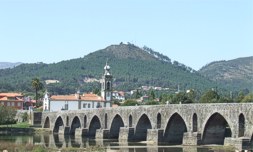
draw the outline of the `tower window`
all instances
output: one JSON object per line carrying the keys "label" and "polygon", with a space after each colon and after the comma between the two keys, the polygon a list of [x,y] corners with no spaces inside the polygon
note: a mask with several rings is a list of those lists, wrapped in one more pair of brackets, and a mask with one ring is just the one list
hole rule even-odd
{"label": "tower window", "polygon": [[111,86],[110,82],[107,82],[107,90],[110,90]]}

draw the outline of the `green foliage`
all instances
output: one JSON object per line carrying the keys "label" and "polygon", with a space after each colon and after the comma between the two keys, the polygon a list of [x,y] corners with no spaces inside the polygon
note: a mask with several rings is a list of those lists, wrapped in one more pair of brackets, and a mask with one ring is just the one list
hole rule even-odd
{"label": "green foliage", "polygon": [[159,105],[159,102],[151,100],[151,101],[146,102],[143,104],[148,105]]}
{"label": "green foliage", "polygon": [[194,102],[187,96],[187,94],[183,92],[179,92],[181,93],[176,93],[178,94],[174,95],[171,101],[171,103],[176,104],[180,103],[185,104]]}
{"label": "green foliage", "polygon": [[135,106],[140,104],[136,101],[134,100],[133,100],[127,100],[122,104],[120,105],[123,106]]}
{"label": "green foliage", "polygon": [[212,90],[209,90],[203,94],[200,99],[200,102],[203,103],[215,103],[219,102],[220,97],[216,91]]}
{"label": "green foliage", "polygon": [[0,125],[7,124],[12,124],[16,123],[15,116],[16,116],[16,112],[17,112],[14,108],[6,106],[0,105]]}
{"label": "green foliage", "polygon": [[[132,44],[121,44],[107,47],[107,48],[91,53],[84,57],[51,64],[38,63],[34,64],[23,64],[11,69],[0,70],[0,91],[22,91],[31,92],[35,91],[31,87],[31,80],[34,78],[38,78],[42,82],[49,79],[58,80],[60,83],[44,85],[51,94],[74,94],[79,87],[81,92],[92,92],[96,88],[100,88],[100,84],[97,82],[87,83],[83,82],[85,78],[96,78],[98,81],[103,73],[103,68],[107,58],[109,64],[111,67],[114,79],[115,89],[118,90],[128,91],[144,85],[151,86],[169,87],[173,90],[177,89],[178,83],[182,89],[197,89],[204,90],[213,87],[213,83],[197,73],[189,67],[186,66],[178,62],[172,64],[169,58],[158,53],[149,48],[146,47],[142,49]],[[140,93],[135,96],[140,98]]]}
{"label": "green foliage", "polygon": [[120,102],[117,100],[113,100],[113,104],[115,104],[119,106],[120,106]]}
{"label": "green foliage", "polygon": [[36,106],[39,106],[38,102],[37,104],[38,96],[38,91],[42,89],[43,88],[43,84],[40,82],[39,78],[33,78],[31,84],[33,89],[35,89],[35,94]]}
{"label": "green foliage", "polygon": [[155,95],[154,90],[151,90],[150,95],[151,100],[154,100],[155,99]]}
{"label": "green foliage", "polygon": [[243,103],[253,102],[253,93],[251,93],[247,95],[240,101]]}
{"label": "green foliage", "polygon": [[252,89],[253,83],[252,78],[253,56],[249,57],[245,57],[227,61],[221,61],[213,62],[201,68],[199,71],[200,74],[210,79],[211,80],[216,81],[218,85],[223,86],[225,87],[223,88],[228,88],[229,90],[236,91],[244,89]]}

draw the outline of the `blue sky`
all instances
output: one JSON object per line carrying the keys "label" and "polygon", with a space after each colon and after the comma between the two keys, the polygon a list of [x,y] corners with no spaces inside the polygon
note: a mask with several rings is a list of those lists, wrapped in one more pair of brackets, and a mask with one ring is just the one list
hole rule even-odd
{"label": "blue sky", "polygon": [[74,58],[82,57],[87,54],[106,47],[112,44],[118,44],[121,42],[130,42],[142,47],[145,45],[169,57],[197,70],[209,62],[220,60],[226,60],[253,55],[253,0],[123,0],[31,0],[0,0],[0,43],[1,61],[15,62],[19,61],[28,63],[39,62],[51,63]]}

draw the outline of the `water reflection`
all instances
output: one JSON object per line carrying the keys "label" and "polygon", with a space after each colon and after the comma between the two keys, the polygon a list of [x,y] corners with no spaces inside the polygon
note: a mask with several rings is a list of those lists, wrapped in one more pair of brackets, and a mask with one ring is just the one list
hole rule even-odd
{"label": "water reflection", "polygon": [[180,147],[166,146],[159,146],[151,145],[144,143],[137,143],[133,142],[125,143],[120,143],[116,140],[93,140],[85,138],[80,138],[72,136],[65,135],[51,134],[35,134],[37,135],[25,136],[16,136],[4,135],[0,135],[0,145],[2,141],[7,142],[18,144],[24,144],[24,145],[28,144],[37,145],[39,144],[49,148],[57,149],[74,147],[77,148],[87,148],[93,146],[97,146],[106,147],[106,151],[125,152],[213,152],[208,148],[207,148],[192,146],[188,147],[184,146]]}

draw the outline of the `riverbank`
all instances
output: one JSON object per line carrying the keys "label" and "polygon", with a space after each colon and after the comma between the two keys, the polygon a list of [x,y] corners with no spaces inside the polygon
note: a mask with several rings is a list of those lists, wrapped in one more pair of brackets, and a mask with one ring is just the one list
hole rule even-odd
{"label": "riverbank", "polygon": [[5,135],[24,135],[39,134],[50,133],[52,132],[48,129],[42,128],[35,128],[31,127],[27,128],[23,128],[7,127],[0,127],[0,134]]}

